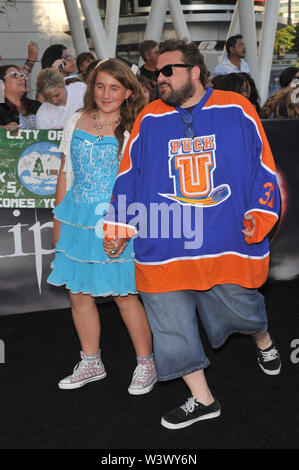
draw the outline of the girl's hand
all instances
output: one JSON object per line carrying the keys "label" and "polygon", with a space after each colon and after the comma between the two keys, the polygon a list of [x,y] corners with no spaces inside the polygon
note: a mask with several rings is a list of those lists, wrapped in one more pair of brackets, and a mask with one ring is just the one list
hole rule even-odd
{"label": "girl's hand", "polygon": [[111,240],[104,239],[103,244],[104,249],[107,255],[112,258],[116,258],[120,256],[121,254],[125,249],[127,245],[128,241],[126,238],[116,238]]}

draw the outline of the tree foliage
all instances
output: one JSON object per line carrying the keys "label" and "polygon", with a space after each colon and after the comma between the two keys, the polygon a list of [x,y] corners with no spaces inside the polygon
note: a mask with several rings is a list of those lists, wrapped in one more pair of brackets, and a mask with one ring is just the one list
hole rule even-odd
{"label": "tree foliage", "polygon": [[288,25],[283,28],[279,29],[276,33],[275,42],[274,46],[275,52],[277,52],[279,46],[284,46],[286,52],[292,51],[295,43],[296,35],[296,29],[293,25]]}

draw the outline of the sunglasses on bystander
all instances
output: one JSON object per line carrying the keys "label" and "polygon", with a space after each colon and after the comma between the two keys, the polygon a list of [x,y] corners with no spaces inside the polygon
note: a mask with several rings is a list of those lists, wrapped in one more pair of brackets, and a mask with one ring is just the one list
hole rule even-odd
{"label": "sunglasses on bystander", "polygon": [[10,76],[12,76],[12,78],[17,79],[17,78],[21,78],[25,79],[26,77],[26,75],[24,73],[15,71],[13,72],[11,72],[5,75],[4,78],[6,78]]}
{"label": "sunglasses on bystander", "polygon": [[72,54],[66,54],[62,56],[62,59],[67,61],[68,60],[72,59],[73,58]]}

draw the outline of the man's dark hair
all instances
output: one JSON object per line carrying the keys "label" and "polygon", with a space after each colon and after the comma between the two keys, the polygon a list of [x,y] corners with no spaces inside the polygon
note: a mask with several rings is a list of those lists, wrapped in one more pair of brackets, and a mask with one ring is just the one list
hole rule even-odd
{"label": "man's dark hair", "polygon": [[151,50],[155,48],[158,44],[156,41],[152,40],[145,40],[139,44],[139,52],[143,60],[146,61],[146,55],[149,54],[150,54]]}
{"label": "man's dark hair", "polygon": [[225,45],[226,49],[228,55],[230,55],[230,49],[231,47],[235,47],[236,43],[238,40],[239,39],[243,39],[243,36],[240,34],[232,36],[227,40],[227,41]]}
{"label": "man's dark hair", "polygon": [[197,44],[194,42],[189,42],[186,40],[173,40],[171,39],[164,42],[160,43],[159,48],[159,53],[161,54],[166,52],[181,51],[183,59],[183,63],[189,64],[193,66],[198,66],[200,69],[200,80],[204,88],[207,85],[208,71],[203,57],[198,48]]}

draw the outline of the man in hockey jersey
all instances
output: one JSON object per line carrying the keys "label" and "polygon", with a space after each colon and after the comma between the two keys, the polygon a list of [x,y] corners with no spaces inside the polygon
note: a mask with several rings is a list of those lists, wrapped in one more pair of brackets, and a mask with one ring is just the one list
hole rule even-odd
{"label": "man in hockey jersey", "polygon": [[[182,405],[162,417],[161,424],[170,429],[182,428],[201,420],[217,417],[221,414],[219,402],[212,394],[206,381],[204,371],[209,364],[201,343],[197,324],[196,307],[211,346],[217,348],[223,345],[229,335],[238,332],[252,335],[256,344],[259,365],[265,373],[273,375],[280,373],[280,357],[273,339],[267,331],[267,316],[263,297],[257,290],[267,279],[269,259],[269,244],[267,235],[278,219],[279,195],[273,157],[261,123],[251,103],[239,94],[206,88],[207,70],[196,44],[170,40],[161,44],[156,74],[161,98],[147,105],[137,118],[122,160],[113,193],[113,197],[106,221],[107,237],[116,227],[117,238],[103,243],[110,257],[117,257],[124,248],[127,236],[137,232],[134,242],[136,262],[135,267],[137,288],[141,294],[153,333],[154,348],[159,380],[164,381],[181,377],[190,389],[191,397]],[[165,225],[165,208],[168,208],[170,223]],[[155,209],[160,208],[159,218]]]}

